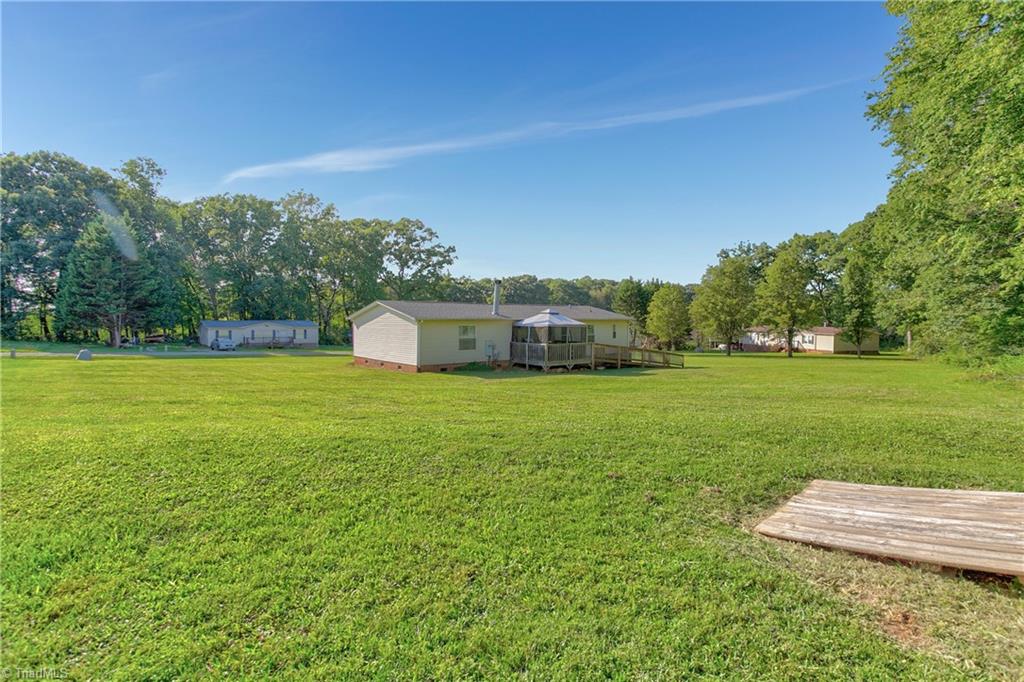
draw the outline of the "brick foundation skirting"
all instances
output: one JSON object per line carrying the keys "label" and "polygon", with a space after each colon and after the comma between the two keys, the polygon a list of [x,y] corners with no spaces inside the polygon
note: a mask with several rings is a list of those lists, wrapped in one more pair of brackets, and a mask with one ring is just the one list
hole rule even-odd
{"label": "brick foundation skirting", "polygon": [[[414,373],[419,372],[448,372],[472,363],[458,363],[426,365],[417,366],[413,364],[398,363],[356,356],[354,359],[354,364],[361,366]],[[499,368],[506,369],[510,366],[508,361],[503,361],[496,364]]]}
{"label": "brick foundation skirting", "polygon": [[394,371],[399,371],[415,373],[419,370],[415,364],[409,364],[378,360],[358,356],[354,358],[354,364],[361,366],[386,369]]}

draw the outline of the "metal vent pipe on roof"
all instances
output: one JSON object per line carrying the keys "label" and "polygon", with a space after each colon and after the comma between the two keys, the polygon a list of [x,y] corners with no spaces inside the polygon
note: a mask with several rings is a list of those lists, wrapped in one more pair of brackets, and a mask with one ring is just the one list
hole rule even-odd
{"label": "metal vent pipe on roof", "polygon": [[494,317],[499,315],[499,308],[500,290],[501,280],[495,278],[492,297],[492,309],[491,313]]}

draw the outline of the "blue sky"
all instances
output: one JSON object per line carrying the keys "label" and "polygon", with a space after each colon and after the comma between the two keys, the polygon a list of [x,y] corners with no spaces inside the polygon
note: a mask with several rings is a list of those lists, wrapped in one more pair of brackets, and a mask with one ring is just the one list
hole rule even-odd
{"label": "blue sky", "polygon": [[420,217],[459,251],[455,273],[480,277],[528,272],[542,276],[650,277],[695,282],[720,248],[743,240],[776,242],[798,232],[844,228],[884,200],[892,159],[864,117],[865,93],[874,88],[899,24],[877,4],[286,4],[202,3],[2,4],[3,151],[59,150],[106,169],[134,156],[151,156],[168,171],[163,193],[179,200],[223,192],[247,192],[273,198],[301,188],[336,204],[345,217]]}

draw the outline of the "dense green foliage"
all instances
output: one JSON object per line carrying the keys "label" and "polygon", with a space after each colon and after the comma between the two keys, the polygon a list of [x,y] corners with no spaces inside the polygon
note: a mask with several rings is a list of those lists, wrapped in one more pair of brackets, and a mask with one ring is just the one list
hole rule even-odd
{"label": "dense green foliage", "polygon": [[[214,195],[179,204],[158,195],[164,171],[150,159],[132,159],[111,175],[61,154],[38,152],[25,155],[10,153],[0,157],[3,273],[0,289],[4,337],[96,341],[102,337],[113,343],[124,330],[134,334],[159,330],[183,337],[195,336],[201,319],[312,319],[319,323],[321,340],[335,342],[343,339],[348,315],[376,298],[435,299],[488,303],[492,294],[493,280],[451,277],[449,270],[455,259],[455,247],[444,245],[435,231],[418,220],[342,219],[334,206],[300,191],[275,201],[251,195]],[[627,283],[584,277],[572,280],[521,275],[504,279],[501,299],[508,303],[596,305],[608,309],[636,284],[636,296],[630,308],[642,328],[657,281]],[[116,286],[114,282],[85,282],[101,274],[95,254],[95,235],[83,240],[89,224],[126,225],[117,231],[148,272],[146,296],[119,313],[124,323],[94,314],[110,301],[99,290]],[[80,274],[92,263],[88,276]]]}
{"label": "dense green foliage", "polygon": [[[884,88],[872,94],[867,116],[883,131],[897,158],[893,185],[885,203],[838,235],[830,232],[796,236],[777,246],[745,243],[719,253],[720,263],[739,256],[750,259],[754,282],[760,284],[758,315],[783,331],[794,322],[863,327],[878,323],[885,331],[903,333],[911,349],[920,353],[943,352],[957,356],[989,356],[1004,353],[1024,353],[1024,3],[996,1],[945,3],[922,0],[892,0],[889,10],[905,19],[898,44],[892,50],[883,76]],[[769,291],[763,283],[778,252],[794,251]],[[805,278],[811,308],[782,296],[785,291],[795,295],[799,278]],[[858,254],[853,276],[844,274],[852,254]],[[778,287],[783,277],[791,278],[793,287]],[[709,309],[697,296],[697,311]]]}
{"label": "dense green foliage", "polygon": [[794,243],[779,249],[774,260],[765,270],[763,282],[758,284],[756,292],[756,300],[760,321],[786,337],[787,345],[787,355],[792,356],[794,335],[799,330],[814,322],[815,310],[812,295],[809,289],[810,272],[801,258]]}
{"label": "dense green foliage", "polygon": [[129,226],[122,220],[102,213],[90,223],[76,242],[61,277],[56,304],[59,336],[67,336],[79,331],[100,328],[108,330],[115,347],[119,347],[123,332],[127,327],[146,328],[147,318],[154,318],[159,305],[160,280],[146,253],[139,253]]}
{"label": "dense green foliage", "polygon": [[718,265],[709,267],[698,286],[690,311],[694,326],[709,340],[719,340],[726,343],[727,354],[731,354],[732,344],[737,341],[753,321],[755,313],[755,280],[757,276],[754,267],[755,261],[748,255],[725,255]]}
{"label": "dense green foliage", "polygon": [[690,332],[690,321],[685,291],[682,286],[674,284],[666,284],[659,287],[654,293],[648,308],[647,317],[647,330],[650,335],[666,344],[672,349],[678,348],[684,343]]}
{"label": "dense green foliage", "polygon": [[[185,336],[194,335],[201,318],[312,318],[320,324],[322,340],[340,339],[345,316],[375,298],[385,296],[427,296],[440,290],[452,260],[453,248],[441,244],[436,233],[418,220],[341,220],[333,207],[301,192],[273,201],[250,195],[216,195],[178,204],[157,194],[164,172],[149,158],[128,161],[112,175],[57,153],[38,152],[25,155],[9,153],[0,158],[2,214],[2,301],[5,338],[28,337],[98,339],[101,329],[113,344],[120,331],[143,332],[160,329]],[[89,312],[107,307],[117,282],[91,281],[104,273],[95,234],[88,234],[87,226],[96,223],[126,226],[115,231],[121,251],[135,254],[136,269],[146,268],[147,295],[139,299],[123,298],[130,308],[120,312],[124,325]]]}
{"label": "dense green foliage", "polygon": [[[817,477],[885,484],[1024,490],[1021,391],[1001,383],[967,380],[946,364],[880,359],[704,355],[688,356],[686,370],[613,370],[557,375],[521,372],[413,375],[358,368],[339,357],[175,359],[99,356],[91,363],[22,357],[0,360],[3,378],[4,667],[65,669],[73,679],[157,679],[289,675],[296,679],[391,678],[682,678],[702,675],[749,679],[947,679],[969,674],[1011,679],[1024,663],[1022,601],[989,585],[768,541],[746,529],[781,500]],[[846,599],[851,582],[867,570],[875,573],[873,600],[904,578],[925,593],[902,607],[941,656],[902,650],[882,632],[888,613]],[[824,562],[840,562],[831,580],[807,579]]]}
{"label": "dense green foliage", "polygon": [[875,327],[874,308],[874,298],[870,273],[863,256],[857,254],[848,260],[840,283],[845,310],[843,321],[844,336],[857,346],[857,354],[861,356],[861,348],[866,334]]}
{"label": "dense green foliage", "polygon": [[864,236],[874,242],[879,261],[880,314],[886,324],[904,328],[927,350],[973,354],[1024,351],[1024,3],[991,1],[950,3],[896,0],[889,3],[890,11],[905,18],[897,46],[891,51],[882,89],[873,96],[867,114],[884,132],[898,159],[894,185],[885,204],[865,219]]}

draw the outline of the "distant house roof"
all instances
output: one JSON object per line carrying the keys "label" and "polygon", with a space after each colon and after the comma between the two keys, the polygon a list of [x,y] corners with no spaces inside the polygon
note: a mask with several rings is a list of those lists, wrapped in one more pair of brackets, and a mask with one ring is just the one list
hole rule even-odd
{"label": "distant house roof", "polygon": [[766,333],[771,331],[770,327],[766,325],[757,325],[748,328],[747,331],[757,333]]}
{"label": "distant house roof", "polygon": [[[382,305],[405,316],[415,320],[471,320],[500,319],[512,321],[522,320],[538,314],[551,307],[550,305],[500,304],[498,316],[491,315],[492,307],[488,304],[426,301],[410,301],[378,300],[350,316],[355,317],[375,305]],[[629,317],[618,313],[591,306],[571,305],[557,306],[558,312],[575,320],[591,321],[612,320],[629,321]]]}
{"label": "distant house roof", "polygon": [[581,327],[586,325],[576,320],[563,315],[557,311],[549,308],[544,310],[537,314],[516,322],[516,327],[534,327],[538,328],[549,327],[565,327],[572,326]]}
{"label": "distant house roof", "polygon": [[205,325],[209,327],[224,328],[238,328],[267,323],[293,327],[317,327],[317,324],[308,320],[202,320],[200,325]]}

